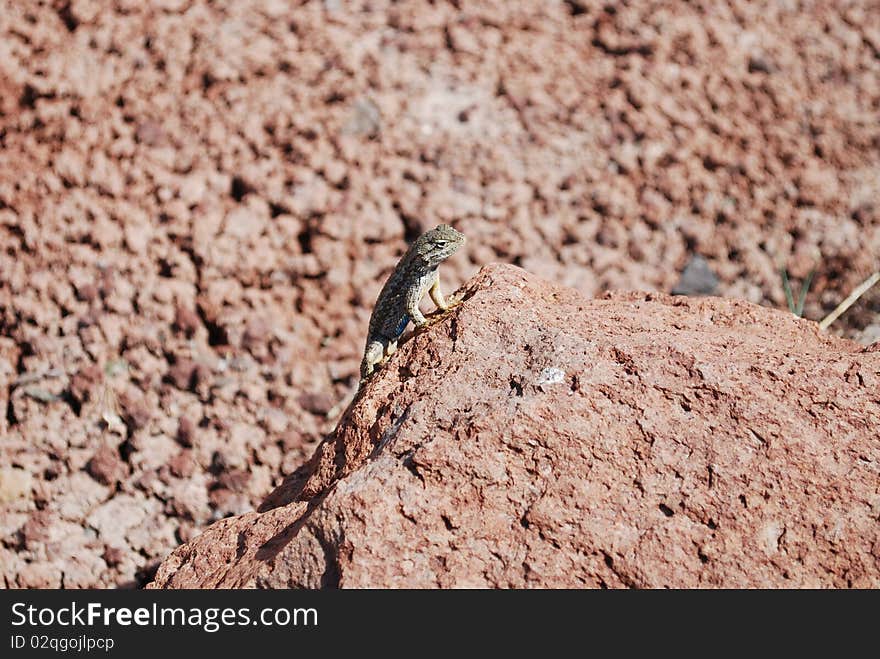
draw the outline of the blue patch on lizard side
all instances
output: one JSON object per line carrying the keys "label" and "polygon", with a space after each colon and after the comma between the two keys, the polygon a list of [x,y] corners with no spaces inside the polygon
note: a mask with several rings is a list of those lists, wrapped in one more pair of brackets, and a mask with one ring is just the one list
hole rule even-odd
{"label": "blue patch on lizard side", "polygon": [[401,319],[398,325],[395,329],[395,338],[400,336],[403,332],[407,325],[410,321],[410,315],[404,314]]}

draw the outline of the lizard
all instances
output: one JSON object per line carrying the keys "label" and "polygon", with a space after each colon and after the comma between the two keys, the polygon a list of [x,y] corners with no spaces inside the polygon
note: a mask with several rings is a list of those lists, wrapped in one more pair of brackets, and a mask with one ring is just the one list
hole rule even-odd
{"label": "lizard", "polygon": [[398,340],[411,320],[416,328],[424,326],[428,321],[418,308],[421,300],[427,292],[438,309],[445,312],[449,307],[440,287],[439,265],[458,250],[465,242],[465,236],[447,224],[441,224],[418,237],[400,260],[381,290],[371,315],[364,354],[360,369],[360,385],[374,372],[375,368],[396,351]]}

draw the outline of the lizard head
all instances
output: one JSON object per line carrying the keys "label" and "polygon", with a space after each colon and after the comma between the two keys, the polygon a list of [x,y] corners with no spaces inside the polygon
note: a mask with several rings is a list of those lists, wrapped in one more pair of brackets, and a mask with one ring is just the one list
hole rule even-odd
{"label": "lizard head", "polygon": [[437,267],[440,263],[458,250],[465,242],[465,236],[447,224],[442,224],[418,237],[416,244],[416,248],[419,255],[430,267]]}

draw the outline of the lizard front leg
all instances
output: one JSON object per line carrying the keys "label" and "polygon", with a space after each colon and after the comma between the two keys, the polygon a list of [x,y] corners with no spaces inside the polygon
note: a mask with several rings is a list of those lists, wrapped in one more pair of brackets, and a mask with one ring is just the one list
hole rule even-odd
{"label": "lizard front leg", "polygon": [[413,290],[408,293],[406,300],[406,311],[414,325],[418,328],[426,324],[426,319],[419,309],[419,303],[423,292],[423,288],[421,291]]}
{"label": "lizard front leg", "polygon": [[445,311],[449,308],[440,287],[439,272],[429,290],[429,294],[432,300],[440,311]]}

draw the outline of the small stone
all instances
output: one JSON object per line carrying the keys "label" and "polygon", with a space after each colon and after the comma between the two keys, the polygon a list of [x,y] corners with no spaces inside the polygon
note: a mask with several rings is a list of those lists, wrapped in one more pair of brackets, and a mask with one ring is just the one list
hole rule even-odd
{"label": "small stone", "polygon": [[22,527],[21,532],[25,547],[32,549],[46,541],[50,534],[50,527],[52,520],[52,514],[47,510],[40,510],[34,512]]}
{"label": "small stone", "polygon": [[250,473],[244,469],[233,469],[224,472],[219,476],[218,481],[220,485],[234,492],[243,492],[247,490],[247,486],[250,479]]}
{"label": "small stone", "polygon": [[186,417],[179,418],[177,433],[177,439],[183,446],[192,447],[195,434],[196,425],[192,420]]}
{"label": "small stone", "polygon": [[14,467],[7,467],[5,468],[0,468],[0,503],[8,503],[18,499],[24,498],[30,494],[33,479],[30,473],[22,469]]}
{"label": "small stone", "polygon": [[169,461],[168,466],[172,474],[179,478],[189,478],[195,472],[196,463],[193,457],[192,452],[188,450],[184,450],[179,453]]}
{"label": "small stone", "polygon": [[69,391],[74,398],[81,403],[92,398],[92,393],[97,385],[103,380],[104,374],[101,368],[96,364],[91,364],[80,369],[72,378],[69,387]]}
{"label": "small stone", "polygon": [[697,296],[712,295],[716,292],[719,281],[715,273],[711,270],[707,261],[701,255],[694,255],[683,270],[679,282],[672,291],[672,295],[680,295]]}
{"label": "small stone", "polygon": [[381,115],[377,106],[370,100],[366,98],[361,98],[356,100],[352,108],[349,120],[346,126],[346,132],[365,137],[374,137],[378,135],[381,129]]}
{"label": "small stone", "polygon": [[145,403],[143,397],[127,392],[119,396],[119,402],[123,412],[123,416],[130,426],[136,429],[142,429],[148,424],[151,418],[151,414],[150,410]]}
{"label": "small stone", "polygon": [[167,376],[170,382],[176,387],[181,390],[186,391],[192,390],[195,385],[195,379],[197,366],[196,363],[188,359],[183,358],[177,360],[169,369]]}
{"label": "small stone", "polygon": [[751,73],[759,73],[770,74],[775,72],[776,68],[768,58],[761,54],[757,54],[749,57],[748,64],[748,71]]}
{"label": "small stone", "polygon": [[320,415],[326,415],[333,407],[336,403],[335,397],[331,394],[327,392],[308,392],[300,396],[297,400],[300,406],[305,410],[313,414]]}
{"label": "small stone", "polygon": [[121,458],[118,451],[106,445],[100,447],[86,465],[86,470],[96,481],[105,485],[113,486],[119,481],[124,479],[127,475],[128,471],[126,463]]}
{"label": "small stone", "polygon": [[148,120],[139,124],[136,133],[136,138],[138,142],[149,146],[156,146],[165,140],[165,133],[161,125],[154,121]]}
{"label": "small stone", "polygon": [[76,287],[76,296],[80,301],[91,302],[99,297],[99,293],[98,288],[93,284],[89,283]]}
{"label": "small stone", "polygon": [[121,564],[125,556],[124,550],[117,547],[108,546],[106,546],[102,556],[108,566],[113,567]]}
{"label": "small stone", "polygon": [[242,340],[242,347],[252,351],[265,345],[268,341],[271,335],[271,328],[263,319],[255,318],[250,321],[245,330]]}
{"label": "small stone", "polygon": [[185,334],[189,339],[193,336],[201,324],[201,319],[195,311],[187,307],[182,306],[178,306],[175,311],[174,327]]}
{"label": "small stone", "polygon": [[125,243],[129,250],[136,254],[141,254],[145,252],[152,239],[152,228],[149,224],[133,221],[126,224],[124,230],[124,235]]}

